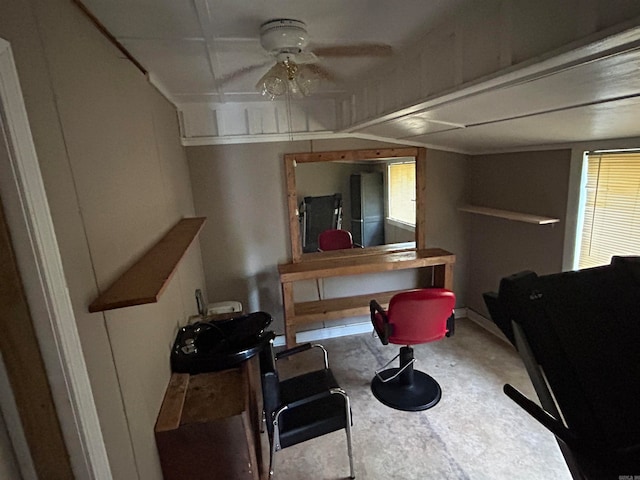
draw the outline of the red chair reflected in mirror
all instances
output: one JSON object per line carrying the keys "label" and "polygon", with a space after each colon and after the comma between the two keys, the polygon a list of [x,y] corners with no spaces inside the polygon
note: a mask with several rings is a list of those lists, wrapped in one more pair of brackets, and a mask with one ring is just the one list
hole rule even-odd
{"label": "red chair reflected in mirror", "polygon": [[356,247],[361,248],[361,246],[353,243],[352,236],[349,231],[338,229],[330,229],[322,232],[318,237],[318,251],[328,251],[333,250],[348,249]]}

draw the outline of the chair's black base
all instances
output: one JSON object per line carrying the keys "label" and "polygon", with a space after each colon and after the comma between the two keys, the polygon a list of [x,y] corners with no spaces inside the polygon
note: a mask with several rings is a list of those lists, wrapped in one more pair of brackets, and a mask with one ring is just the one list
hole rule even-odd
{"label": "chair's black base", "polygon": [[[371,386],[372,392],[377,399],[386,406],[399,410],[408,411],[419,411],[428,409],[436,405],[439,401],[441,397],[441,389],[437,381],[427,374],[417,370],[413,370],[413,381],[409,384],[403,384],[403,374],[390,381],[385,383],[376,376],[372,379]],[[399,368],[390,368],[380,373],[381,378],[390,378],[398,372]]]}

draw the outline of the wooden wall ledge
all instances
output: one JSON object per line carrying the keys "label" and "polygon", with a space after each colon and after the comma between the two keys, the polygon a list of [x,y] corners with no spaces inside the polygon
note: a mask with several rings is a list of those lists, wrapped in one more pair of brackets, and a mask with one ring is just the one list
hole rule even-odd
{"label": "wooden wall ledge", "polygon": [[458,208],[459,211],[501,218],[509,220],[540,225],[559,223],[560,219],[556,218],[511,211],[497,209],[472,205],[466,205]]}
{"label": "wooden wall ledge", "polygon": [[96,312],[156,302],[171,278],[183,256],[200,231],[206,219],[205,217],[183,218],[157,243],[150,249],[130,268],[123,274],[89,306],[89,312]]}

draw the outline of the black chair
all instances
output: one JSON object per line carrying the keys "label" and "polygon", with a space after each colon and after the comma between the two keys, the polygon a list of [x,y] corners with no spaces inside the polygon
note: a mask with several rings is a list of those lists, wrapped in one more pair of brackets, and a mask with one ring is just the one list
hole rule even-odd
{"label": "black chair", "polygon": [[[293,445],[342,429],[346,431],[350,473],[350,478],[355,478],[352,455],[351,432],[352,421],[349,397],[336,381],[328,365],[328,354],[322,345],[305,344],[274,354],[272,343],[260,355],[260,362],[264,412],[270,446],[269,478],[273,477],[274,456],[275,452]],[[321,349],[324,355],[323,368],[280,381],[276,365],[277,361],[309,350],[314,347]]]}
{"label": "black chair", "polygon": [[521,407],[555,435],[573,478],[583,480],[617,479],[631,477],[640,473],[640,409],[636,406],[640,395],[640,276],[640,257],[614,257],[609,265],[581,270],[540,276],[530,271],[521,272],[502,279],[498,293],[490,292],[483,295],[491,317],[517,349],[524,363],[540,401],[540,406],[527,398],[510,385],[505,385],[504,392]]}

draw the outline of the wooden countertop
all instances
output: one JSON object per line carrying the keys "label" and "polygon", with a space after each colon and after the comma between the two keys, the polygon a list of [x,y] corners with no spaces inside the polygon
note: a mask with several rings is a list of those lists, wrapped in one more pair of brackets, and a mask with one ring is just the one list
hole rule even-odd
{"label": "wooden countertop", "polygon": [[156,422],[155,431],[159,432],[173,430],[183,425],[206,422],[241,414],[246,407],[247,388],[240,367],[221,371],[194,375],[173,373],[166,391],[164,400]]}
{"label": "wooden countertop", "polygon": [[320,278],[349,275],[354,275],[378,272],[415,268],[455,263],[455,255],[445,250],[438,248],[386,252],[370,255],[332,256],[307,262],[280,264],[278,267],[281,283]]}

